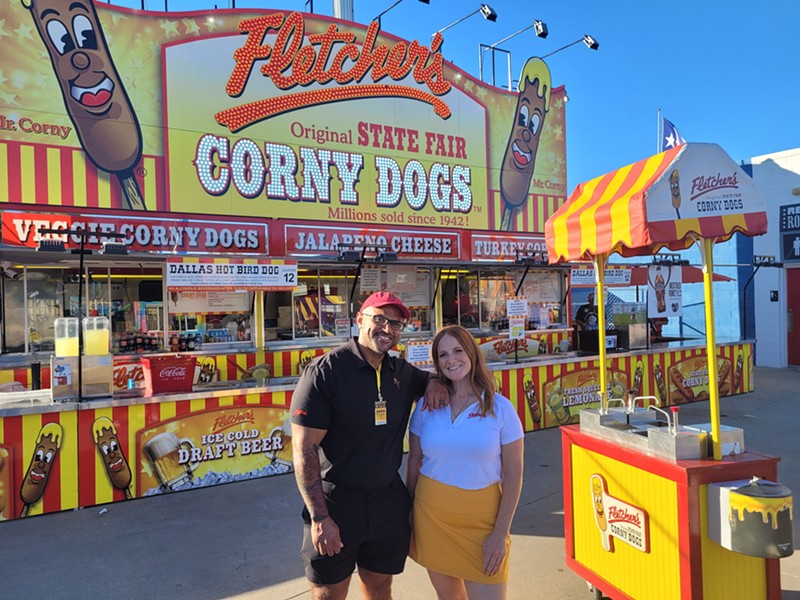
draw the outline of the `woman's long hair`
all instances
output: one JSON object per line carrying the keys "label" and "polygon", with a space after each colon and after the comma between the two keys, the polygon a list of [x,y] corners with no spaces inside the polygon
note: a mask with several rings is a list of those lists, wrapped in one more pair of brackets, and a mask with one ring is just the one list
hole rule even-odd
{"label": "woman's long hair", "polygon": [[481,416],[488,414],[494,414],[493,407],[495,388],[495,381],[486,361],[471,333],[463,327],[458,325],[452,325],[441,328],[433,339],[432,348],[432,358],[438,375],[448,386],[452,391],[452,383],[441,369],[439,365],[438,355],[440,342],[446,336],[452,336],[465,351],[471,362],[471,370],[469,376],[471,387],[479,399]]}

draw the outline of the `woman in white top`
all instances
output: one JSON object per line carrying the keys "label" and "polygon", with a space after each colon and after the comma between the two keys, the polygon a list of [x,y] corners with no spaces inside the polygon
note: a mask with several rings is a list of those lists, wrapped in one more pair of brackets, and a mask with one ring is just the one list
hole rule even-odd
{"label": "woman in white top", "polygon": [[506,597],[511,522],[518,503],[522,485],[523,457],[523,428],[510,400],[494,392],[494,379],[475,340],[467,330],[459,326],[450,326],[440,330],[433,340],[432,354],[438,376],[446,382],[450,391],[450,405],[444,409],[423,412],[419,402],[411,418],[406,484],[414,500],[411,558],[427,569],[439,600],[500,600]]}

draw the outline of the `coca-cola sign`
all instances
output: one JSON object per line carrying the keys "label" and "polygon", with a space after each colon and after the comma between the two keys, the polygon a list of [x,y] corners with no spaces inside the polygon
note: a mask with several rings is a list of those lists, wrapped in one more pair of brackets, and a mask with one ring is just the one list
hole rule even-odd
{"label": "coca-cola sign", "polygon": [[187,372],[185,367],[181,366],[171,366],[163,368],[159,373],[159,377],[163,379],[182,379],[186,377]]}

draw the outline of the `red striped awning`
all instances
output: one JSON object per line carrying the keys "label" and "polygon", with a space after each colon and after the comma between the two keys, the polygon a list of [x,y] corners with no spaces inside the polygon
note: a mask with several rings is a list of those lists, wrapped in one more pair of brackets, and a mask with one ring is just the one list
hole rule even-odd
{"label": "red striped awning", "polygon": [[590,259],[595,256],[617,253],[626,256],[656,253],[663,248],[678,250],[691,246],[695,236],[723,241],[729,239],[737,231],[749,236],[761,235],[767,231],[767,221],[763,198],[754,182],[716,143],[687,143],[579,185],[568,199],[545,224],[545,236],[550,263]]}

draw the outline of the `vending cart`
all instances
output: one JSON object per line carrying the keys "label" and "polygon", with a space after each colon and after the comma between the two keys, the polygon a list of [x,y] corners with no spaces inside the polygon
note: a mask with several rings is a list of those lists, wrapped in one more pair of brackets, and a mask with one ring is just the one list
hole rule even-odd
{"label": "vending cart", "polygon": [[[705,356],[696,356],[690,376],[672,365],[652,362],[653,376],[663,390],[661,407],[655,396],[636,397],[633,393],[620,394],[607,382],[605,348],[599,345],[600,408],[581,411],[579,424],[562,428],[566,547],[566,564],[584,578],[596,597],[685,599],[736,598],[747,600],[780,598],[780,573],[777,559],[793,553],[791,491],[777,483],[777,458],[746,450],[743,430],[721,426],[719,404],[721,381],[730,386],[730,364],[722,359],[714,334],[713,243],[726,240],[737,232],[750,236],[765,234],[767,225],[763,202],[755,184],[718,145],[686,143],[578,186],[567,202],[546,222],[546,240],[551,263],[591,259],[595,266],[600,331],[605,330],[604,270],[608,256],[615,252],[625,256],[653,254],[664,248],[680,250],[698,243],[703,259],[706,332]],[[709,423],[688,425],[680,423],[678,399],[696,398],[693,385],[706,383],[711,415]]]}

